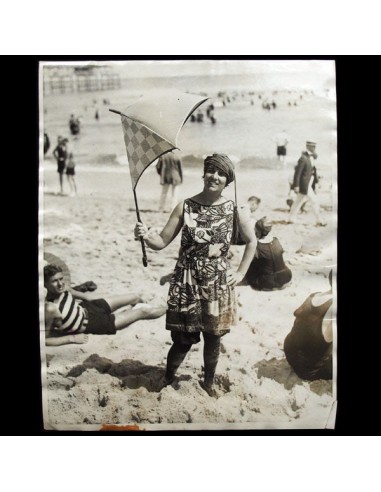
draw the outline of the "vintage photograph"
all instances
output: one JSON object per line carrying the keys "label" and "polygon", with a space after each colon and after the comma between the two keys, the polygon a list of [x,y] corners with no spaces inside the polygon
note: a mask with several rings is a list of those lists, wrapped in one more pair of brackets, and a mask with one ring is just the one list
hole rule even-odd
{"label": "vintage photograph", "polygon": [[334,429],[336,413],[337,331],[336,321],[337,209],[337,134],[335,62],[331,60],[185,60],[40,61],[39,66],[39,264],[40,332],[44,430],[145,430]]}

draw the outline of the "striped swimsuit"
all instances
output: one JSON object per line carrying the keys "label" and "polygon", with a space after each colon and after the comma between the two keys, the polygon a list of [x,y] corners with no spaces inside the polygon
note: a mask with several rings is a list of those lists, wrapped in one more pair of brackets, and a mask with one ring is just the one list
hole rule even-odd
{"label": "striped swimsuit", "polygon": [[65,291],[54,301],[58,306],[59,310],[62,315],[62,322],[61,329],[66,332],[72,334],[80,331],[81,329],[86,327],[88,323],[88,317],[84,308],[79,304],[75,300],[73,296],[69,291]]}

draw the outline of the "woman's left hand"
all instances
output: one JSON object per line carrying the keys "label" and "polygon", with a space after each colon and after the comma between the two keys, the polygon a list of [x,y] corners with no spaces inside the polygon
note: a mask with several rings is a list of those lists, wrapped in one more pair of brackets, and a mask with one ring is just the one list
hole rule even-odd
{"label": "woman's left hand", "polygon": [[231,286],[235,286],[236,285],[243,280],[244,275],[238,271],[229,271],[227,275],[227,285]]}

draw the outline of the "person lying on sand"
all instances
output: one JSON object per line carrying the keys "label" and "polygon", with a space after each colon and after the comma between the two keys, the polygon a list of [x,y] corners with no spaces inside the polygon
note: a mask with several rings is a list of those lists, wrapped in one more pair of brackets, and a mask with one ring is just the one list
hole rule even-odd
{"label": "person lying on sand", "polygon": [[[44,284],[47,292],[45,306],[46,345],[55,346],[73,343],[87,343],[89,334],[113,334],[140,319],[153,319],[164,315],[166,311],[166,305],[152,306],[142,303],[142,295],[135,293],[128,293],[104,299],[93,299],[94,294],[85,293],[66,288],[62,267],[52,264],[44,266]],[[118,309],[127,306],[135,306],[131,309],[115,313]]]}

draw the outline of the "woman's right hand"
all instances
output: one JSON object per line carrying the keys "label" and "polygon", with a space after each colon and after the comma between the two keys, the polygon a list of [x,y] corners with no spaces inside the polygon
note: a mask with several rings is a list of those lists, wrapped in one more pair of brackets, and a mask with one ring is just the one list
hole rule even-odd
{"label": "woman's right hand", "polygon": [[141,222],[137,222],[134,229],[134,234],[136,239],[139,239],[140,237],[144,237],[148,233],[148,229],[146,225],[145,224]]}

